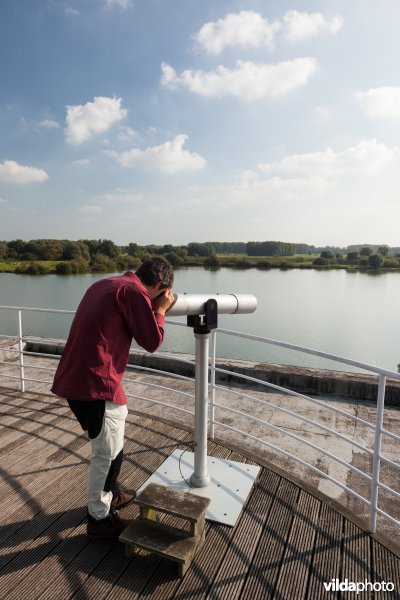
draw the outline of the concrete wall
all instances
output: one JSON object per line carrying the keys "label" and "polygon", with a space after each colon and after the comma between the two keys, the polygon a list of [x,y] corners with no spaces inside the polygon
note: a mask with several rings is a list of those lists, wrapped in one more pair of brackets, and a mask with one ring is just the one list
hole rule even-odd
{"label": "concrete wall", "polygon": [[[216,367],[229,371],[229,374],[217,372],[216,379],[218,383],[233,385],[257,385],[239,378],[234,374],[241,374],[249,376],[302,393],[312,395],[331,395],[364,400],[373,401],[377,399],[378,377],[374,375],[367,375],[337,371],[314,369],[289,365],[283,365],[226,359],[219,359]],[[161,352],[154,355],[145,352],[137,351],[130,354],[128,361],[130,365],[142,366],[168,372],[194,377],[194,365],[183,361],[193,361],[194,356],[176,353],[165,355]],[[64,347],[64,342],[60,340],[55,342],[41,341],[27,341],[25,351],[61,355]],[[387,379],[385,403],[391,405],[400,406],[400,381]]]}

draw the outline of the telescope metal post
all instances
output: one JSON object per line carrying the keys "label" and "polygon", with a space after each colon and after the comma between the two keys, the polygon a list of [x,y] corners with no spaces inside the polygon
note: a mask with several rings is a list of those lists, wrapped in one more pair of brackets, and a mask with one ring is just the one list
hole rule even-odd
{"label": "telescope metal post", "polygon": [[195,428],[194,439],[195,443],[194,456],[194,471],[190,478],[190,482],[193,487],[201,488],[210,484],[210,478],[207,472],[207,439],[208,417],[208,373],[209,351],[209,342],[210,332],[206,333],[195,333],[196,346],[195,349]]}
{"label": "telescope metal post", "polygon": [[209,343],[211,331],[211,350],[212,356],[210,380],[213,394],[210,410],[211,421],[210,434],[213,436],[215,387],[215,331],[218,326],[218,314],[252,313],[257,307],[256,297],[249,295],[217,295],[213,297],[202,295],[186,295],[178,294],[174,305],[168,313],[172,316],[187,315],[187,325],[193,328],[195,339],[195,430],[194,434],[195,448],[194,453],[178,450],[174,451],[138,491],[142,490],[148,483],[153,482],[187,491],[187,485],[197,495],[210,498],[211,502],[206,514],[207,519],[233,526],[236,522],[260,470],[260,466],[213,457],[212,461],[207,455],[208,409],[209,382]]}

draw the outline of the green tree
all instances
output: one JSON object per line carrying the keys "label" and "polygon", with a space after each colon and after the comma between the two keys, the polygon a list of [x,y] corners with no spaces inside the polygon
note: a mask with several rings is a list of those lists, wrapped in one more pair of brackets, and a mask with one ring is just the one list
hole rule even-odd
{"label": "green tree", "polygon": [[49,271],[48,267],[37,262],[32,262],[26,267],[25,272],[27,274],[37,275],[40,274],[47,274]]}
{"label": "green tree", "polygon": [[378,247],[377,253],[382,255],[383,256],[388,256],[389,248],[387,245],[383,245]]}
{"label": "green tree", "polygon": [[116,264],[112,259],[107,256],[100,253],[95,253],[97,254],[93,255],[90,264],[91,270],[95,272],[115,272],[116,268]]}
{"label": "green tree", "polygon": [[140,258],[128,255],[129,256],[124,256],[120,255],[116,260],[116,265],[118,270],[121,271],[131,270],[135,270],[140,266],[141,262]]}
{"label": "green tree", "polygon": [[359,259],[359,253],[356,251],[352,251],[347,254],[347,261],[350,263],[357,263]]}
{"label": "green tree", "polygon": [[184,260],[187,258],[188,254],[188,250],[187,248],[183,246],[178,246],[180,247],[176,247],[175,252]]}
{"label": "green tree", "polygon": [[383,265],[384,261],[384,257],[381,254],[377,253],[369,256],[368,261],[369,266],[372,268],[379,268]]}
{"label": "green tree", "polygon": [[101,241],[98,248],[98,252],[110,258],[115,258],[119,255],[119,251],[116,245],[110,240],[101,240]]}
{"label": "green tree", "polygon": [[389,257],[391,258],[385,258],[384,260],[383,267],[386,268],[398,268],[400,265],[399,260],[398,260],[395,258]]}
{"label": "green tree", "polygon": [[204,261],[204,265],[208,267],[219,267],[221,263],[220,262],[220,261],[216,255],[214,255],[207,257]]}
{"label": "green tree", "polygon": [[19,239],[8,242],[7,247],[7,257],[10,258],[18,258],[18,256],[26,252],[26,242],[20,239]]}
{"label": "green tree", "polygon": [[130,256],[137,257],[141,254],[139,245],[136,243],[129,243],[128,249],[127,251]]}
{"label": "green tree", "polygon": [[314,265],[319,266],[326,266],[330,264],[330,259],[322,257],[322,254],[320,257],[316,258],[313,262]]}
{"label": "green tree", "polygon": [[184,264],[184,259],[175,252],[167,252],[169,253],[165,254],[165,258],[169,261],[171,265],[175,266],[179,266]]}
{"label": "green tree", "polygon": [[57,263],[55,269],[57,274],[71,274],[73,271],[70,263],[66,262],[59,262],[61,263]]}
{"label": "green tree", "polygon": [[364,247],[360,249],[360,255],[363,256],[369,256],[373,253],[373,249],[369,246],[364,246]]}
{"label": "green tree", "polygon": [[82,257],[89,261],[90,257],[88,248],[83,241],[67,241],[69,240],[63,242],[63,252],[62,256],[63,260],[73,260]]}

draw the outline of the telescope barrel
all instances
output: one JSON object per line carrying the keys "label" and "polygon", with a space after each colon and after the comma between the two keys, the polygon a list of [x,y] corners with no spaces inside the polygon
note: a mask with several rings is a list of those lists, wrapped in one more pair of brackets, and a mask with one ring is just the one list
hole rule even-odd
{"label": "telescope barrel", "polygon": [[192,294],[178,293],[174,294],[175,302],[168,311],[167,316],[201,315],[205,315],[205,303],[210,299],[216,299],[218,307],[218,314],[234,314],[251,313],[255,311],[257,307],[257,300],[254,295],[246,294]]}

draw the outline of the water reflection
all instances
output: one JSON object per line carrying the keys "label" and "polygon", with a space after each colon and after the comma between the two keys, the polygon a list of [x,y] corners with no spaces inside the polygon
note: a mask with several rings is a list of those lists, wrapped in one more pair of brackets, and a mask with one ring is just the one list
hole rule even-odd
{"label": "water reflection", "polygon": [[[182,268],[176,271],[175,289],[181,292],[200,293],[252,293],[258,298],[258,309],[253,315],[221,315],[219,325],[223,327],[302,345],[377,365],[396,371],[400,356],[397,341],[399,337],[398,298],[400,294],[400,273],[349,273],[343,270],[322,271],[310,270],[255,270]],[[26,276],[2,273],[0,277],[0,305],[41,307],[74,310],[87,288],[104,274]],[[301,355],[295,352],[253,343],[221,335],[218,342],[218,356],[268,362],[343,369],[329,361]],[[69,316],[26,314],[24,318],[24,330],[31,335],[65,338],[71,321]],[[168,326],[163,350],[193,353],[194,348],[193,334],[188,329]],[[0,332],[12,334],[16,333],[17,317],[14,313],[0,311]]]}

